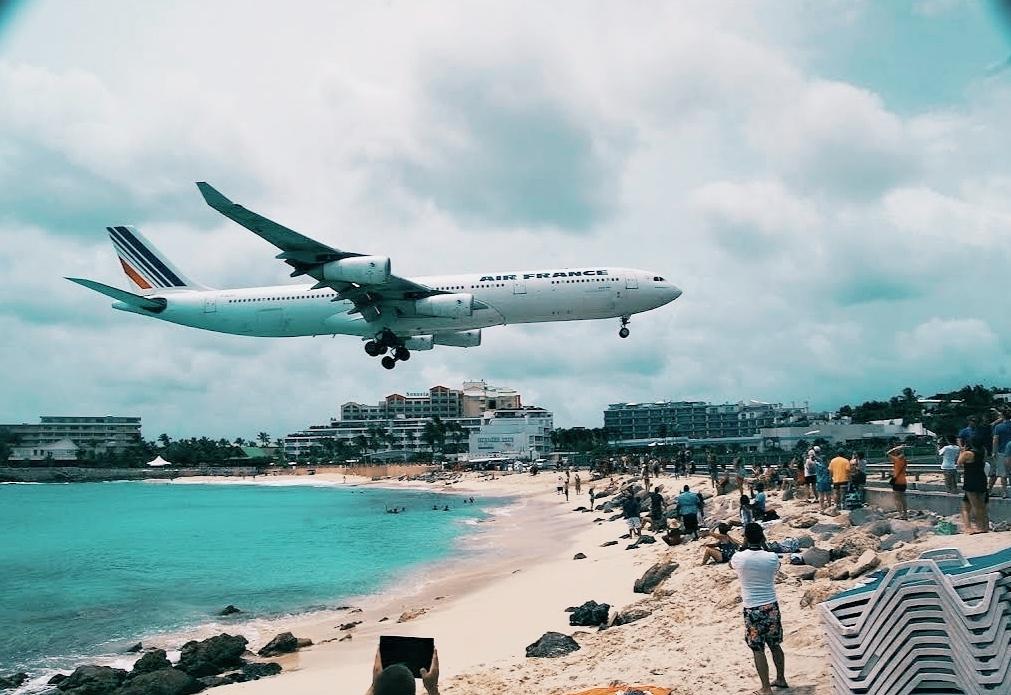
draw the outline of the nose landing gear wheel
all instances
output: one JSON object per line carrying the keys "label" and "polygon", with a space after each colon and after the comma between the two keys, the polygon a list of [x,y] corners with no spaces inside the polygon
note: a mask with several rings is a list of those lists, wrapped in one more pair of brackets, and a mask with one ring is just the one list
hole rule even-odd
{"label": "nose landing gear wheel", "polygon": [[629,329],[627,327],[630,321],[630,316],[623,316],[619,318],[621,322],[621,327],[619,330],[619,337],[624,339],[628,337],[630,333]]}
{"label": "nose landing gear wheel", "polygon": [[402,346],[397,346],[394,351],[394,356],[396,360],[401,361],[408,361],[410,358],[410,352],[407,348]]}
{"label": "nose landing gear wheel", "polygon": [[628,338],[630,334],[630,330],[626,327],[621,327],[618,334],[620,338]]}
{"label": "nose landing gear wheel", "polygon": [[389,370],[395,369],[396,361],[392,356],[386,355],[381,361],[382,366],[386,369]]}

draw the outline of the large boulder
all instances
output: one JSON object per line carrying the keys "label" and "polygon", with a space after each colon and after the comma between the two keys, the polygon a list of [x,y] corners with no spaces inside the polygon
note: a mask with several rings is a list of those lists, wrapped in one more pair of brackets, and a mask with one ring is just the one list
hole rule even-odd
{"label": "large boulder", "polygon": [[135,662],[130,675],[132,677],[145,673],[171,668],[172,664],[167,658],[165,650],[157,649],[143,655]]}
{"label": "large boulder", "polygon": [[824,550],[816,547],[812,547],[804,550],[801,554],[805,565],[817,568],[823,567],[830,562],[831,558],[828,550]]}
{"label": "large boulder", "polygon": [[68,695],[104,695],[113,693],[123,683],[127,676],[127,671],[105,666],[85,665],[77,668],[72,674],[57,685],[59,691]]}
{"label": "large boulder", "polygon": [[636,593],[642,593],[646,594],[650,593],[670,576],[679,567],[678,563],[671,561],[660,561],[651,567],[635,582],[633,590]]}
{"label": "large boulder", "polygon": [[793,528],[811,528],[820,522],[816,516],[809,514],[805,514],[788,521],[788,525]]}
{"label": "large boulder", "polygon": [[882,518],[881,513],[871,508],[859,508],[850,511],[849,515],[850,523],[854,526],[862,525]]}
{"label": "large boulder", "polygon": [[[298,650],[298,639],[290,632],[284,632],[277,635],[256,653],[262,657],[271,657],[294,652]],[[362,621],[356,621],[342,626],[341,629],[350,629]]]}
{"label": "large boulder", "polygon": [[241,673],[245,676],[247,680],[257,680],[261,678],[273,676],[281,673],[282,667],[277,662],[268,662],[264,663],[248,663],[241,668]]}
{"label": "large boulder", "polygon": [[18,672],[6,677],[0,676],[0,690],[11,689],[19,687],[29,679],[28,673]]}
{"label": "large boulder", "polygon": [[803,608],[814,606],[826,600],[835,594],[839,592],[839,588],[829,581],[819,580],[806,590],[800,600],[800,606]]}
{"label": "large boulder", "polygon": [[645,618],[651,615],[654,609],[638,604],[632,604],[617,612],[613,620],[612,624],[616,626],[625,625]]}
{"label": "large boulder", "polygon": [[833,548],[840,557],[849,556],[858,556],[868,550],[878,551],[881,547],[881,541],[878,537],[865,532],[861,529],[854,529],[841,534],[835,538],[835,542]]}
{"label": "large boulder", "polygon": [[786,576],[791,577],[805,581],[814,579],[817,571],[815,567],[804,565],[784,565],[781,570]]}
{"label": "large boulder", "polygon": [[560,657],[580,649],[580,645],[572,638],[561,633],[548,631],[535,642],[526,647],[526,658],[555,658]]}
{"label": "large boulder", "polygon": [[189,695],[199,692],[205,688],[204,684],[188,674],[175,668],[165,668],[131,677],[120,689],[116,691],[116,695]]}
{"label": "large boulder", "polygon": [[421,608],[409,609],[401,614],[396,623],[402,623],[410,621],[420,617],[424,615],[428,612],[428,608],[423,607]]}
{"label": "large boulder", "polygon": [[881,537],[886,536],[892,533],[892,527],[891,522],[887,519],[880,519],[869,523],[866,527],[866,532],[874,536]]}
{"label": "large boulder", "polygon": [[572,626],[591,626],[593,627],[607,624],[610,605],[605,603],[599,604],[595,601],[591,600],[586,602],[572,611],[569,617],[569,624]]}
{"label": "large boulder", "polygon": [[177,668],[196,678],[204,676],[218,675],[224,671],[242,666],[244,662],[242,658],[248,642],[244,636],[233,636],[226,633],[200,641],[190,641],[183,645]]}
{"label": "large boulder", "polygon": [[872,551],[868,550],[861,554],[850,568],[849,573],[849,577],[857,577],[867,572],[876,568],[880,563],[880,559],[878,555]]}

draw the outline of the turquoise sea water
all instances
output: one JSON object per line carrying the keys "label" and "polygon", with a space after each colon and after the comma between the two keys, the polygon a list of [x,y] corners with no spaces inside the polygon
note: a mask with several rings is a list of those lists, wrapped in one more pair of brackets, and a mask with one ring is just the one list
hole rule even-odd
{"label": "turquoise sea water", "polygon": [[[147,634],[193,627],[213,619],[213,613],[232,603],[254,618],[339,606],[342,598],[375,592],[436,558],[463,551],[456,542],[496,499],[463,505],[463,498],[419,491],[294,486],[153,484],[128,482],[76,484],[0,485],[0,672],[68,667],[91,655],[116,652]],[[385,514],[385,505],[408,507],[405,514]],[[448,503],[452,511],[431,511]]]}

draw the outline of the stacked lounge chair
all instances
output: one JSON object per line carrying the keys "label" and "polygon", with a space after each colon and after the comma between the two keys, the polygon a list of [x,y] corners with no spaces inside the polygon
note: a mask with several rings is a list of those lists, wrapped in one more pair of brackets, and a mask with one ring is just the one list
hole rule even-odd
{"label": "stacked lounge chair", "polygon": [[870,576],[868,583],[835,596],[820,604],[832,662],[832,681],[836,695],[868,694],[873,695],[940,694],[985,695],[1011,694],[1011,547],[997,553],[966,560],[957,549],[941,549],[924,552],[917,560],[901,563]]}

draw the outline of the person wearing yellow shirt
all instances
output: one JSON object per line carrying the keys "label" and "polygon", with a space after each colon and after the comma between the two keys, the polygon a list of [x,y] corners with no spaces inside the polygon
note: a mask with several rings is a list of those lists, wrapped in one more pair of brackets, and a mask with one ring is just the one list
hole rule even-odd
{"label": "person wearing yellow shirt", "polygon": [[836,455],[829,463],[829,470],[831,475],[834,491],[834,501],[837,508],[841,507],[842,499],[849,484],[850,480],[850,460],[846,457],[844,452],[840,450]]}

